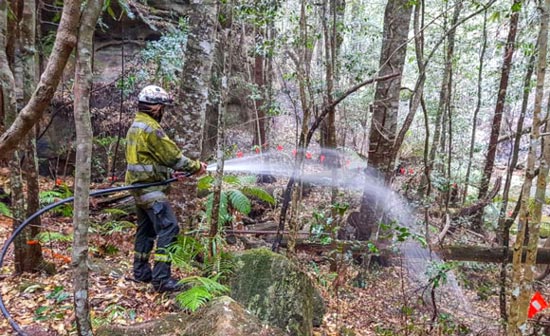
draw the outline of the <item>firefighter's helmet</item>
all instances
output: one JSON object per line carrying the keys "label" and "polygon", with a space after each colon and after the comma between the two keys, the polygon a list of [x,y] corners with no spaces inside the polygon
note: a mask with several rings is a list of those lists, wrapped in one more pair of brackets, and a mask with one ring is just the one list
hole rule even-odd
{"label": "firefighter's helmet", "polygon": [[168,93],[162,88],[158,86],[154,85],[148,85],[142,89],[138,96],[138,101],[142,103],[150,104],[154,104],[171,105],[173,102]]}

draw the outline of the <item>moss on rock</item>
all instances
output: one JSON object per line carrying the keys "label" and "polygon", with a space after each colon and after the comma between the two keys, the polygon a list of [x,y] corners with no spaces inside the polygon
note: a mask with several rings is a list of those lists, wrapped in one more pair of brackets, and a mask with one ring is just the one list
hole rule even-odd
{"label": "moss on rock", "polygon": [[312,335],[313,322],[319,326],[325,309],[323,301],[313,284],[310,278],[288,259],[282,255],[276,254],[266,248],[245,251],[236,255],[237,268],[230,282],[231,288],[231,296],[252,313],[268,324],[279,327],[293,335]]}

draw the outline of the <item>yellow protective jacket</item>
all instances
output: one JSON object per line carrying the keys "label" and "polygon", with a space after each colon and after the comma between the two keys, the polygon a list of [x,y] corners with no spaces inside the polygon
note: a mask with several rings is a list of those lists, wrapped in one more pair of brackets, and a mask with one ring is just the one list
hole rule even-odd
{"label": "yellow protective jacket", "polygon": [[[191,173],[198,171],[200,168],[200,161],[192,160],[184,156],[176,144],[166,135],[157,121],[147,114],[143,112],[138,112],[133,123],[127,132],[126,141],[126,151],[127,169],[125,179],[126,184],[158,182],[170,178],[172,170],[183,171]],[[166,185],[134,190],[132,193],[136,200],[136,204],[146,207],[150,207],[155,201],[166,201],[166,193],[168,186]]]}

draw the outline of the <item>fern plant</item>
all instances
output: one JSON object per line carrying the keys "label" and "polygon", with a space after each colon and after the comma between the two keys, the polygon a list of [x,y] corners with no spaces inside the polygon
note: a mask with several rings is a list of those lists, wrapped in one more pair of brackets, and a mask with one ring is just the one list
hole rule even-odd
{"label": "fern plant", "polygon": [[[233,220],[232,212],[236,211],[246,215],[250,214],[251,208],[250,196],[266,202],[275,206],[275,199],[266,191],[259,187],[255,186],[256,180],[256,176],[237,176],[229,175],[223,177],[224,186],[220,196],[220,207],[218,222],[221,226]],[[199,180],[198,187],[199,191],[209,191],[213,188],[214,178],[210,176],[205,176]],[[207,196],[206,207],[206,217],[209,218],[212,216],[213,201],[213,192]]]}
{"label": "fern plant", "polygon": [[191,288],[185,291],[180,293],[176,296],[176,300],[181,307],[192,312],[195,311],[213,298],[229,292],[229,288],[227,286],[223,285],[218,282],[220,274],[210,277],[191,276],[181,280],[180,283],[191,286]]}
{"label": "fern plant", "polygon": [[112,208],[108,208],[101,211],[108,216],[99,223],[95,223],[93,227],[94,231],[98,232],[102,235],[111,235],[117,232],[123,232],[129,229],[132,229],[136,227],[135,223],[125,220],[120,219],[129,215],[126,211],[120,209]]}
{"label": "fern plant", "polygon": [[42,231],[36,235],[35,239],[38,240],[41,244],[45,244],[53,242],[70,242],[74,239],[72,234],[68,234],[68,235],[58,232],[52,231]]}
{"label": "fern plant", "polygon": [[[176,241],[168,247],[167,251],[171,259],[173,266],[181,269],[188,273],[201,274],[191,276],[183,279],[179,282],[186,285],[191,288],[179,294],[176,298],[181,307],[187,310],[194,311],[211,299],[230,291],[227,287],[220,283],[225,280],[225,276],[232,273],[235,265],[231,254],[222,251],[213,255],[208,254],[208,239],[202,241],[189,236],[182,236],[180,235]],[[213,239],[219,244],[223,244],[223,239],[218,236]]]}
{"label": "fern plant", "polygon": [[[73,196],[72,192],[67,185],[63,183],[55,188],[59,189],[43,191],[39,192],[39,201],[42,206],[48,205],[57,201],[60,199],[64,199]],[[64,217],[71,217],[73,213],[73,209],[72,205],[68,204],[64,204],[53,209],[52,212],[53,212]]]}

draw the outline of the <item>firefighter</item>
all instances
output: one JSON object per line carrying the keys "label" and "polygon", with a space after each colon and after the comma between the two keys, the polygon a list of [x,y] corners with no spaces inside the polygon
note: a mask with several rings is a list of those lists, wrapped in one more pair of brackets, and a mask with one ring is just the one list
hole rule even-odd
{"label": "firefighter", "polygon": [[[125,180],[127,185],[163,181],[172,176],[182,179],[185,173],[200,175],[206,172],[206,164],[187,158],[177,146],[164,132],[160,125],[165,107],[171,105],[172,100],[166,91],[160,87],[154,85],[150,85],[143,88],[138,97],[138,111],[126,137],[127,146],[126,151],[127,168]],[[179,231],[177,220],[167,198],[167,186],[163,185],[134,190],[132,194],[136,203],[138,223],[135,239],[133,273],[135,281],[151,283],[157,292],[169,292],[178,291],[182,289],[177,280],[171,276],[170,260],[166,250],[169,244],[174,242]],[[158,241],[154,255],[154,266],[152,270],[149,263],[150,255],[156,239]]]}

